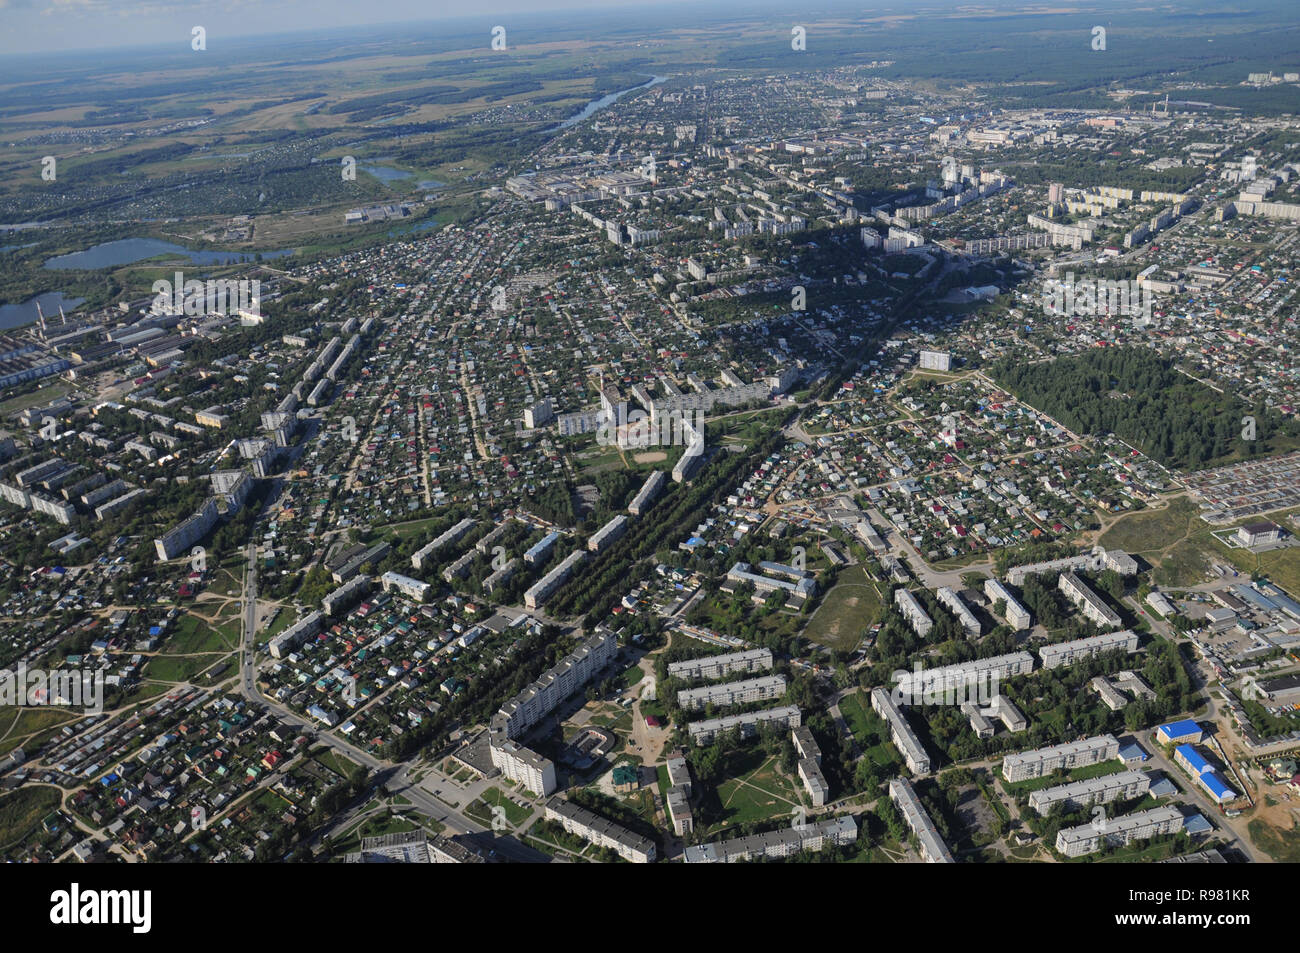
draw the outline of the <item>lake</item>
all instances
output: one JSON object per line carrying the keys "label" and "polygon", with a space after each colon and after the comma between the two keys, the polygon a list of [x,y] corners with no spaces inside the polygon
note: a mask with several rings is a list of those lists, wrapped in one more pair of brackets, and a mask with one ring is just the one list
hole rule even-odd
{"label": "lake", "polygon": [[272,259],[294,254],[296,249],[254,252],[210,251],[192,251],[176,244],[152,238],[128,238],[101,243],[82,251],[50,258],[43,264],[46,269],[67,270],[91,270],[128,264],[164,254],[188,258],[192,264],[201,265],[226,264],[252,261],[257,253],[265,259]]}
{"label": "lake", "polygon": [[21,303],[0,306],[0,330],[10,330],[38,321],[37,302],[43,310],[48,321],[58,322],[59,308],[61,303],[67,313],[85,301],[79,298],[65,298],[61,292],[48,292]]}

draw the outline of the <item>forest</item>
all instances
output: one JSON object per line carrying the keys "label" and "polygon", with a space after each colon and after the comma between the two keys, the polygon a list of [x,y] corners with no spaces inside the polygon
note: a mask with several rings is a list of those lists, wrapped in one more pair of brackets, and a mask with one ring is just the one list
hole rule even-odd
{"label": "forest", "polygon": [[[1074,432],[1095,435],[1114,434],[1166,466],[1194,470],[1245,457],[1265,456],[1297,448],[1296,427],[1262,404],[1252,406],[1232,396],[1215,391],[1180,372],[1172,362],[1148,351],[1132,348],[1099,349],[1046,362],[1026,364],[1014,359],[1004,359],[990,368],[990,376],[1018,398],[1050,416]],[[1254,439],[1247,438],[1246,417],[1254,417]]]}

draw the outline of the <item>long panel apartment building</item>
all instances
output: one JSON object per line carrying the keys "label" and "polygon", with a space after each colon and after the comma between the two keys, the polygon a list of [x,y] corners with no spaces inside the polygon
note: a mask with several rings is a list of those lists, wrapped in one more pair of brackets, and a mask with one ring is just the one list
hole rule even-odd
{"label": "long panel apartment building", "polygon": [[558,823],[567,831],[602,847],[612,849],[625,860],[635,863],[652,863],[656,856],[656,847],[652,840],[561,797],[555,796],[546,801],[545,812],[546,819]]}
{"label": "long panel apartment building", "polygon": [[587,549],[594,553],[599,553],[607,549],[621,538],[627,530],[629,519],[626,514],[617,514],[587,540]]}
{"label": "long panel apartment building", "polygon": [[1095,764],[1116,758],[1119,751],[1119,743],[1113,735],[1106,734],[1081,740],[1009,755],[1004,759],[1002,771],[1004,779],[1011,783],[1044,776],[1058,769],[1071,769]]}
{"label": "long panel apartment building", "polygon": [[1104,825],[1086,824],[1057,831],[1056,850],[1068,857],[1076,857],[1095,852],[1103,846],[1122,846],[1137,840],[1145,839],[1160,835],[1176,833],[1183,828],[1185,821],[1180,811],[1170,806],[1163,806],[1107,820]]}
{"label": "long panel apartment building", "polygon": [[1035,791],[1030,794],[1029,806],[1045,817],[1057,803],[1064,804],[1067,810],[1075,810],[1120,799],[1126,800],[1146,794],[1150,787],[1150,777],[1142,771],[1132,770],[1055,786]]}
{"label": "long panel apartment building", "polygon": [[661,470],[654,470],[646,480],[628,507],[629,513],[636,516],[642,515],[654,501],[662,490],[667,480],[667,474]]}
{"label": "long panel apartment building", "polygon": [[825,804],[829,795],[829,786],[821,767],[822,753],[810,729],[806,726],[801,726],[792,730],[792,741],[798,757],[797,771],[814,807],[819,807]]}
{"label": "long panel apartment building", "polygon": [[574,568],[586,558],[586,552],[582,550],[575,550],[526,591],[524,596],[525,604],[528,608],[537,608],[546,602],[569,578]]}
{"label": "long panel apartment building", "polygon": [[1082,639],[1042,646],[1038,651],[1044,669],[1050,669],[1070,664],[1089,657],[1111,651],[1123,650],[1127,653],[1135,652],[1138,647],[1138,636],[1133,630],[1124,630],[1119,632],[1107,633]]}
{"label": "long panel apartment building", "polygon": [[1029,576],[1047,573],[1079,570],[1093,566],[1097,568],[1113,570],[1122,576],[1131,576],[1137,574],[1137,561],[1125,551],[1117,549],[1090,555],[1086,554],[1013,567],[1006,572],[1007,581],[1013,585],[1020,586]]}
{"label": "long panel apartment building", "polygon": [[670,663],[666,666],[669,677],[686,680],[713,679],[737,673],[745,673],[771,670],[773,663],[772,651],[764,647],[745,651],[705,657]]}
{"label": "long panel apartment building", "polygon": [[771,675],[752,679],[681,690],[677,694],[678,705],[686,711],[695,711],[703,709],[710,705],[721,707],[779,698],[785,693],[787,684],[784,675]]}
{"label": "long panel apartment building", "polygon": [[1005,604],[1005,618],[1008,624],[1015,630],[1024,630],[1031,627],[1031,615],[1025,608],[1011,593],[1001,581],[991,577],[984,583],[984,592],[992,607],[1000,601]]}
{"label": "long panel apartment building", "polygon": [[424,570],[426,561],[432,556],[442,549],[457,542],[474,527],[476,520],[468,517],[461,520],[412,555],[412,567],[417,570]]}
{"label": "long panel apartment building", "polygon": [[167,561],[189,552],[191,546],[206,536],[218,519],[217,503],[215,497],[208,497],[196,512],[154,541],[159,561]]}
{"label": "long panel apartment building", "polygon": [[844,846],[854,843],[858,836],[858,825],[850,815],[843,815],[823,821],[722,841],[686,847],[683,853],[684,863],[734,863],[759,858],[782,858],[806,851],[816,851],[832,845]]}
{"label": "long panel apartment building", "polygon": [[1035,659],[1027,650],[964,662],[927,670],[918,669],[911,673],[901,672],[896,676],[898,689],[903,700],[918,704],[951,691],[955,693],[985,685],[993,688],[993,681],[1030,673],[1034,670]]}
{"label": "long panel apartment building", "polygon": [[982,629],[981,624],[955,591],[949,587],[941,587],[936,592],[936,598],[938,602],[954,614],[965,631],[968,638],[974,639],[980,636]]}
{"label": "long panel apartment building", "polygon": [[884,688],[876,687],[871,691],[871,704],[874,711],[886,720],[890,729],[891,739],[902,755],[909,769],[915,774],[928,773],[931,769],[931,761],[922,744],[911,728],[902,712]]}
{"label": "long panel apartment building", "polygon": [[268,641],[268,649],[273,658],[282,658],[308,638],[320,632],[323,626],[324,616],[320,611],[313,611],[284,630]]}
{"label": "long panel apartment building", "polygon": [[933,629],[933,621],[910,591],[901,588],[895,591],[895,604],[918,636],[923,638]]}
{"label": "long panel apartment building", "polygon": [[923,859],[928,863],[956,863],[954,859],[909,780],[902,778],[893,778],[889,783],[889,795],[892,802],[899,811],[908,827],[917,838]]}
{"label": "long panel apartment building", "polygon": [[1085,617],[1101,628],[1118,628],[1122,623],[1117,613],[1107,605],[1101,597],[1079,577],[1072,572],[1062,572],[1058,581],[1058,588],[1081,610]]}
{"label": "long panel apartment building", "polygon": [[688,724],[688,732],[693,743],[702,745],[711,743],[717,736],[732,730],[739,730],[743,738],[755,735],[761,725],[771,725],[777,728],[794,728],[802,725],[801,712],[797,706],[783,706],[775,708],[705,720]]}

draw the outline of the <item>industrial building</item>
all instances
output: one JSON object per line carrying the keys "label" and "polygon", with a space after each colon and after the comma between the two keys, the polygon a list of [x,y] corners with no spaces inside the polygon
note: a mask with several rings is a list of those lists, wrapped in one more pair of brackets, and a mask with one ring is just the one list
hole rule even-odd
{"label": "industrial building", "polygon": [[1211,763],[1189,742],[1176,747],[1174,754],[1175,762],[1185,769],[1200,785],[1216,803],[1222,804],[1235,799],[1239,795],[1223,779]]}

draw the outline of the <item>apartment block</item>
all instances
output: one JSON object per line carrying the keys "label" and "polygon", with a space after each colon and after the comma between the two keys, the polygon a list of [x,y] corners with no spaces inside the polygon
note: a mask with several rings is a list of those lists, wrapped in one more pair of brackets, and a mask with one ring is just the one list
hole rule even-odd
{"label": "apartment block", "polygon": [[670,677],[687,680],[713,679],[740,672],[768,671],[772,668],[773,660],[772,652],[764,647],[745,651],[681,661],[668,664],[667,671]]}
{"label": "apartment block", "polygon": [[629,513],[639,516],[645,512],[661,492],[667,481],[667,476],[664,471],[656,470],[648,477],[628,507]]}
{"label": "apartment block", "polygon": [[622,859],[635,863],[652,863],[656,857],[656,848],[653,841],[626,828],[602,816],[560,797],[552,797],[546,802],[545,811],[546,819],[560,824],[566,831],[590,841],[598,846],[614,850]]}
{"label": "apartment block", "polygon": [[760,858],[783,858],[807,851],[816,851],[832,845],[846,846],[857,841],[858,825],[851,816],[843,815],[827,820],[734,839],[686,847],[683,857],[684,863],[734,863]]}
{"label": "apartment block", "polygon": [[925,670],[919,669],[911,673],[901,673],[896,684],[904,700],[911,699],[913,703],[922,703],[927,695],[987,684],[991,685],[994,678],[999,680],[1032,672],[1034,665],[1034,658],[1029,652],[1022,651]]}
{"label": "apartment block", "polygon": [[159,561],[167,561],[189,552],[192,545],[205,537],[218,520],[218,512],[215,498],[209,496],[195,513],[155,540],[155,545]]}
{"label": "apartment block", "polygon": [[688,711],[698,711],[708,706],[723,707],[779,698],[785,693],[787,685],[785,677],[781,675],[772,675],[758,678],[677,691],[678,706]]}
{"label": "apartment block", "polygon": [[911,728],[902,712],[884,688],[876,687],[871,691],[871,704],[874,711],[886,720],[890,729],[891,739],[902,755],[909,769],[915,774],[925,774],[931,770],[931,761],[922,744]]}
{"label": "apartment block", "polygon": [[910,591],[902,588],[895,591],[895,604],[899,609],[918,636],[923,638],[933,629],[933,621],[928,615]]}
{"label": "apartment block", "polygon": [[1038,651],[1044,670],[1071,664],[1089,657],[1111,651],[1122,650],[1128,653],[1136,652],[1138,645],[1138,636],[1133,630],[1124,630],[1120,632],[1108,633],[1082,639],[1042,646]]}
{"label": "apartment block", "polygon": [[982,630],[981,624],[955,591],[949,587],[941,587],[936,592],[936,598],[938,602],[954,614],[965,631],[968,638],[978,638]]}
{"label": "apartment block", "polygon": [[892,802],[902,815],[907,826],[917,838],[923,859],[928,863],[956,863],[954,859],[916,793],[910,781],[903,778],[894,778],[889,783],[889,794]]}
{"label": "apartment block", "polygon": [[1116,800],[1128,800],[1145,794],[1150,788],[1150,777],[1142,771],[1132,770],[1037,790],[1030,794],[1029,805],[1042,816],[1046,816],[1055,804],[1062,803],[1070,811]]}
{"label": "apartment block", "polygon": [[472,518],[464,518],[420,549],[412,557],[412,565],[414,569],[421,570],[425,568],[426,561],[440,550],[457,542],[473,528],[477,521]]}
{"label": "apartment block", "polygon": [[421,603],[425,601],[432,587],[429,583],[391,571],[384,573],[381,577],[381,586],[385,592],[396,590],[411,600]]}
{"label": "apartment block", "polygon": [[1163,806],[1121,817],[1107,819],[1103,825],[1090,823],[1058,831],[1056,849],[1067,857],[1082,856],[1097,851],[1103,846],[1122,846],[1134,841],[1179,831],[1184,825],[1184,816],[1175,807]]}
{"label": "apartment block", "polygon": [[358,575],[348,582],[326,595],[322,600],[322,609],[328,616],[336,616],[341,611],[369,593],[372,583],[371,577],[364,575]]}
{"label": "apartment block", "polygon": [[1085,617],[1101,628],[1118,627],[1123,623],[1117,613],[1106,604],[1104,600],[1079,577],[1072,572],[1061,572],[1058,582],[1058,588],[1081,610]]}
{"label": "apartment block", "polygon": [[993,606],[1000,601],[1005,604],[1005,621],[1016,630],[1024,630],[1030,628],[1032,622],[1030,613],[1010,592],[1003,583],[995,578],[991,578],[985,581],[984,589],[985,595]]}
{"label": "apartment block", "polygon": [[514,741],[544,718],[560,703],[592,679],[611,662],[618,652],[617,638],[609,631],[597,631],[555,666],[501,707],[489,722],[488,734],[491,762],[507,777],[539,795],[551,794],[556,788],[556,775],[553,762]]}
{"label": "apartment block", "polygon": [[1119,743],[1113,735],[1107,734],[1076,741],[1009,755],[1004,759],[1002,771],[1004,779],[1012,783],[1047,775],[1058,769],[1070,769],[1087,766],[1116,758],[1119,751]]}
{"label": "apartment block", "polygon": [[273,658],[282,658],[307,639],[319,633],[323,626],[324,617],[320,611],[314,611],[296,622],[268,641],[268,649]]}
{"label": "apartment block", "polygon": [[575,550],[525,592],[525,605],[529,608],[538,608],[567,581],[574,568],[585,559],[587,553],[582,550]]}
{"label": "apartment block", "polygon": [[616,542],[625,534],[628,524],[628,516],[624,514],[617,514],[587,540],[587,550],[598,554]]}
{"label": "apartment block", "polygon": [[718,735],[738,729],[743,737],[753,736],[761,725],[772,725],[779,728],[789,728],[798,727],[802,723],[800,710],[795,706],[783,706],[775,708],[705,720],[688,724],[688,732],[693,743],[700,745],[710,744]]}

